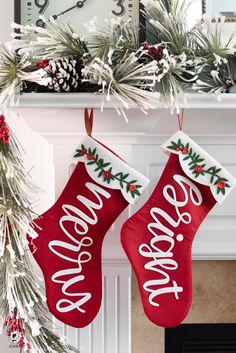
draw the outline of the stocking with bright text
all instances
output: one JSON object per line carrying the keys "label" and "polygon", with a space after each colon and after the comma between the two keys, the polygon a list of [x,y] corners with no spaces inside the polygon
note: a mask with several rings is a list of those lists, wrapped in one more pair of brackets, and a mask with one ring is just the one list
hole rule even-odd
{"label": "stocking with bright text", "polygon": [[102,292],[101,259],[101,250],[104,237],[109,228],[119,215],[128,205],[138,199],[148,183],[146,178],[128,165],[121,159],[105,146],[91,137],[92,123],[92,116],[85,110],[85,119],[88,135],[81,143],[75,154],[78,162],[64,190],[54,205],[40,217],[34,221],[34,226],[39,236],[33,240],[29,239],[30,248],[43,273],[46,286],[47,305],[51,313],[62,322],[73,327],[81,328],[91,323],[97,314],[101,304]]}
{"label": "stocking with bright text", "polygon": [[182,131],[178,131],[162,148],[171,155],[158,184],[146,204],[124,224],[121,233],[121,242],[136,274],[144,310],[148,318],[157,325],[165,327],[174,327],[183,321],[189,310],[192,298],[192,284],[191,253],[192,243],[198,228],[204,219],[217,202],[221,203],[236,184],[236,180],[216,161]]}

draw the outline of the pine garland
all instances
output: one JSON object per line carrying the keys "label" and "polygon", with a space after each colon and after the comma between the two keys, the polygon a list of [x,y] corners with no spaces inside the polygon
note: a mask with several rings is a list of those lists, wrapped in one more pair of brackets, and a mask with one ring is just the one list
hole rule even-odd
{"label": "pine garland", "polygon": [[[95,34],[87,40],[78,35],[69,24],[64,24],[60,19],[56,21],[52,18],[46,22],[46,28],[40,28],[33,25],[21,26],[14,23],[13,28],[21,31],[20,39],[13,39],[12,45],[21,56],[17,60],[17,64],[24,64],[26,60],[25,53],[31,53],[31,63],[28,67],[28,73],[35,77],[35,68],[33,64],[36,61],[73,59],[82,60],[85,66],[79,79],[87,81],[85,86],[81,85],[83,91],[97,90],[106,94],[106,99],[110,100],[112,95],[116,98],[112,101],[116,109],[120,104],[124,108],[129,108],[129,102],[133,103],[142,110],[146,111],[156,106],[153,101],[160,98],[158,93],[173,108],[178,106],[178,96],[188,92],[207,92],[217,94],[224,92],[232,92],[236,83],[235,62],[236,57],[232,39],[236,34],[235,30],[226,42],[221,31],[225,18],[214,19],[204,14],[203,20],[194,28],[189,30],[187,22],[190,0],[140,0],[144,6],[143,10],[147,25],[146,32],[146,43],[139,44],[139,33],[130,20],[126,23],[113,19],[107,20],[102,28],[97,28],[95,22],[90,21],[88,29]],[[1,59],[0,61],[0,88],[3,97],[17,95],[21,87],[26,85],[27,77],[20,75],[12,81],[12,74],[17,66],[13,60],[5,71],[5,81],[1,86]],[[14,32],[13,37],[20,36]],[[118,98],[119,104],[115,104]]]}
{"label": "pine garland", "polygon": [[61,353],[78,352],[77,350],[62,342],[60,338],[52,330],[51,318],[49,316],[45,298],[39,284],[39,280],[35,274],[29,259],[28,240],[27,242],[26,234],[35,239],[37,235],[30,225],[35,215],[28,200],[34,189],[27,177],[22,164],[21,156],[21,152],[12,133],[9,129],[3,116],[0,116],[0,199],[0,285],[0,322],[1,330],[5,329],[8,335],[15,340],[17,344],[23,351],[33,353]]}

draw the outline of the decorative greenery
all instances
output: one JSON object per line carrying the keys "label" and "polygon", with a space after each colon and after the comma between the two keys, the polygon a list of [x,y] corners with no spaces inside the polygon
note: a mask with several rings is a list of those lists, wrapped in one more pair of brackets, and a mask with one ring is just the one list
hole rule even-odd
{"label": "decorative greenery", "polygon": [[206,174],[211,176],[210,183],[217,187],[217,194],[221,193],[225,196],[225,189],[230,187],[228,179],[224,178],[220,175],[222,168],[218,168],[215,166],[211,167],[207,167],[204,159],[191,147],[189,143],[184,144],[179,138],[178,142],[171,141],[171,145],[167,147],[169,150],[173,150],[186,155],[183,160],[184,161],[189,160],[188,166],[190,171],[191,171],[195,178],[197,178],[201,175],[206,175]]}
{"label": "decorative greenery", "polygon": [[127,193],[131,193],[132,197],[140,196],[139,190],[143,185],[137,185],[137,180],[128,180],[129,174],[125,174],[121,172],[113,174],[113,168],[110,162],[105,162],[103,158],[98,155],[96,148],[92,150],[89,146],[88,148],[82,144],[80,148],[76,150],[76,154],[73,156],[78,158],[86,156],[87,161],[86,164],[89,165],[93,165],[96,167],[94,171],[98,173],[98,178],[103,178],[103,181],[109,184],[113,181],[117,180],[119,182],[121,189],[125,188]]}
{"label": "decorative greenery", "polygon": [[27,53],[22,56],[17,55],[16,52],[10,49],[3,45],[0,45],[0,93],[1,91],[0,100],[0,105],[14,101],[15,96],[19,95],[22,88],[25,82],[33,82],[37,83],[41,85],[48,85],[48,80],[46,77],[46,73],[42,70],[37,70],[33,73],[31,72],[30,67],[31,63],[30,62]]}
{"label": "decorative greenery", "polygon": [[26,75],[15,75],[15,67],[25,62],[25,53],[30,53],[30,63],[27,62],[27,70],[30,78],[35,77],[35,62],[46,59],[58,61],[66,58],[72,60],[82,60],[85,67],[82,73],[82,80],[86,80],[86,85],[82,85],[82,89],[88,92],[95,91],[105,94],[107,101],[111,100],[118,112],[125,116],[124,108],[128,109],[131,102],[143,111],[156,107],[160,96],[173,108],[178,108],[178,96],[188,92],[208,92],[216,94],[231,92],[235,90],[236,76],[235,64],[236,60],[235,49],[233,42],[236,32],[230,33],[227,40],[222,33],[224,18],[215,19],[204,15],[202,21],[190,30],[187,24],[188,13],[190,4],[190,0],[140,0],[144,6],[143,12],[146,19],[146,43],[139,43],[139,34],[132,21],[124,22],[112,18],[106,21],[101,28],[97,28],[95,21],[90,21],[87,28],[90,33],[89,37],[84,39],[74,31],[70,24],[65,24],[60,20],[51,19],[45,20],[46,28],[37,27],[33,25],[21,26],[13,23],[13,27],[22,33],[13,33],[12,47],[18,51],[19,56],[15,57],[16,61],[11,61],[4,74],[5,82],[0,88],[4,97],[13,96],[19,93],[19,88],[26,91],[38,89],[36,85],[28,84]]}
{"label": "decorative greenery", "polygon": [[30,225],[36,216],[29,201],[29,197],[35,189],[31,184],[23,167],[21,157],[21,153],[14,137],[7,125],[4,117],[0,116],[0,185],[0,280],[1,284],[0,289],[0,324],[1,332],[5,328],[7,334],[20,349],[21,352],[40,353],[60,353],[79,352],[65,343],[53,332],[52,321],[46,305],[46,300],[39,284],[40,280],[36,275],[29,258],[29,253],[27,235],[30,238],[38,237],[35,231]]}
{"label": "decorative greenery", "polygon": [[19,37],[19,33],[14,32],[12,37],[18,37],[12,41],[12,45],[14,48],[18,49],[20,54],[31,53],[33,58],[44,59],[56,59],[62,57],[72,57],[79,58],[89,54],[87,47],[85,43],[78,34],[75,33],[69,23],[65,24],[59,19],[55,21],[52,17],[48,22],[42,16],[42,20],[47,24],[46,28],[38,27],[34,25],[30,25],[22,26],[17,24],[13,24],[12,27],[20,32],[20,40]]}

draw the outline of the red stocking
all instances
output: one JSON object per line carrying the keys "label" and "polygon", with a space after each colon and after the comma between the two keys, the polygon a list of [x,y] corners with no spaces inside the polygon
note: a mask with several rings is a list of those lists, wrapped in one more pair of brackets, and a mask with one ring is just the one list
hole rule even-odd
{"label": "red stocking", "polygon": [[179,324],[186,316],[190,308],[192,295],[191,254],[192,243],[196,232],[201,223],[217,201],[221,203],[236,184],[235,179],[216,161],[212,158],[199,146],[180,130],[163,146],[164,150],[171,154],[164,171],[151,197],[143,207],[124,224],[121,234],[121,241],[133,267],[137,278],[140,292],[145,313],[152,322],[162,327],[173,327]]}
{"label": "red stocking", "polygon": [[[101,261],[101,249],[104,236],[112,224],[128,204],[133,202],[140,196],[148,182],[146,178],[129,166],[105,146],[88,135],[77,150],[75,156],[79,161],[73,173],[61,195],[53,206],[39,218],[34,221],[38,229],[39,237],[30,242],[30,248],[44,275],[46,287],[47,304],[51,313],[58,319],[66,324],[80,328],[89,324],[95,317],[100,307],[102,292]],[[87,109],[86,116],[87,132],[91,135],[92,116],[89,117]]]}

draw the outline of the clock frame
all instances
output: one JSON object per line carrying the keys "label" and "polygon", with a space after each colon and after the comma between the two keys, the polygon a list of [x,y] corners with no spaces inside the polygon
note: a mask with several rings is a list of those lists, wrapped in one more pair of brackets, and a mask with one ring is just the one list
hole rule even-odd
{"label": "clock frame", "polygon": [[[143,8],[144,8],[140,1],[139,2],[139,23],[140,31],[139,33],[140,43],[142,43],[145,41],[146,35],[146,30],[145,19],[143,13]],[[21,24],[21,4],[23,1],[27,1],[27,4],[30,6],[34,0],[14,0],[14,19],[16,23]]]}

